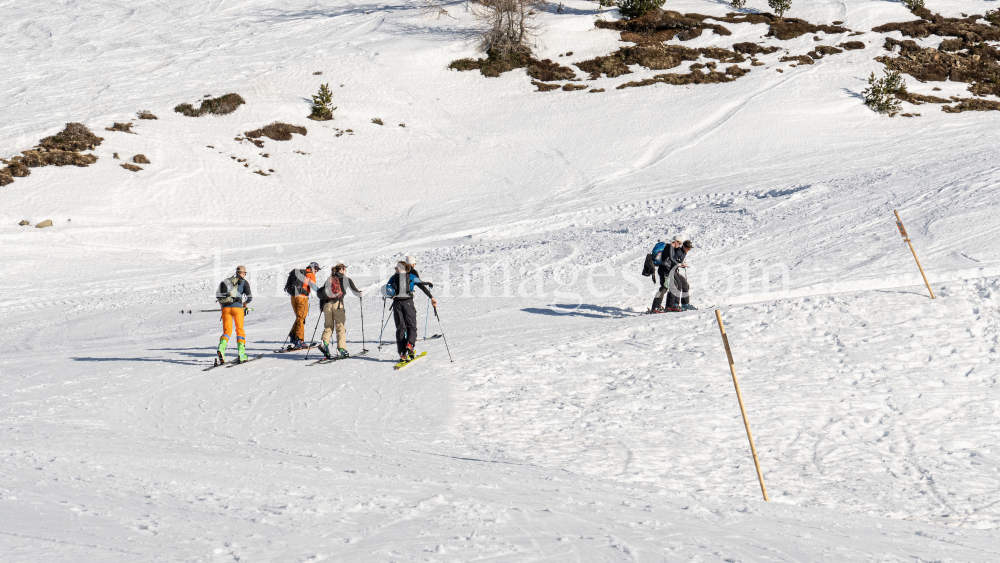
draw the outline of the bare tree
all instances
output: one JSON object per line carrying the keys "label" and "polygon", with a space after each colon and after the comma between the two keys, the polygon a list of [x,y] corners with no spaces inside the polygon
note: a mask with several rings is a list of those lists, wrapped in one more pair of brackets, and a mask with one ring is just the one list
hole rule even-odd
{"label": "bare tree", "polygon": [[480,0],[471,4],[471,11],[479,26],[480,48],[497,56],[504,57],[529,50],[527,43],[538,35],[542,26],[534,20],[538,12],[544,8],[545,0]]}

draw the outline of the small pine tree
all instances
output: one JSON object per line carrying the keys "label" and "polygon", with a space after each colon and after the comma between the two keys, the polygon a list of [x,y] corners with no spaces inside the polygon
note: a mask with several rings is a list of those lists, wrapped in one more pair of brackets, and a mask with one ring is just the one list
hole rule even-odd
{"label": "small pine tree", "polygon": [[659,8],[664,4],[665,0],[615,0],[621,15],[630,19],[637,18],[655,9]]}
{"label": "small pine tree", "polygon": [[900,72],[887,67],[884,71],[885,76],[877,79],[872,72],[868,82],[870,86],[863,91],[864,103],[874,111],[881,114],[887,114],[891,117],[900,111],[901,105],[895,94],[900,93],[906,93],[906,87]]}
{"label": "small pine tree", "polygon": [[329,120],[333,119],[332,112],[338,108],[332,106],[332,92],[327,84],[321,84],[318,94],[312,96],[312,112],[309,118],[319,121]]}
{"label": "small pine tree", "polygon": [[924,0],[902,0],[904,4],[912,13],[917,14],[917,12],[925,8]]}
{"label": "small pine tree", "polygon": [[779,18],[784,16],[782,15],[791,8],[791,0],[768,0],[768,6],[777,14]]}
{"label": "small pine tree", "polygon": [[740,9],[744,7],[746,3],[746,0],[731,0],[730,3],[733,8],[735,8]]}

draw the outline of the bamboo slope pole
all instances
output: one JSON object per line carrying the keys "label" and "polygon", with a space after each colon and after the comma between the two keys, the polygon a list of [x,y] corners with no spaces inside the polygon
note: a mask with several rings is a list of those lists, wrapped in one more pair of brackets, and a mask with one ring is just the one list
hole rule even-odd
{"label": "bamboo slope pole", "polygon": [[897,226],[905,242],[908,244],[912,254],[917,264],[926,286],[929,291],[931,299],[935,299],[935,296],[913,247],[912,243],[907,234],[898,213],[898,211],[894,210]]}
{"label": "bamboo slope pole", "polygon": [[759,462],[747,415],[741,393],[735,369],[734,361],[728,339],[721,316],[720,311],[716,309],[716,317],[727,356],[732,377],[751,450],[757,474],[764,500],[769,503],[768,495]]}

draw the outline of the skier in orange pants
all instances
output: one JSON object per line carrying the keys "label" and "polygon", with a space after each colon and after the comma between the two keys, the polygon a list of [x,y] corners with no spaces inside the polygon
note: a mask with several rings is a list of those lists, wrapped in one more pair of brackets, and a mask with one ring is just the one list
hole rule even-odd
{"label": "skier in orange pants", "polygon": [[223,334],[220,339],[217,351],[221,363],[226,363],[225,352],[235,324],[238,348],[238,362],[246,361],[245,344],[244,317],[246,313],[245,306],[253,299],[249,282],[245,279],[246,269],[242,265],[237,268],[235,275],[222,281],[217,291],[217,299],[222,307]]}

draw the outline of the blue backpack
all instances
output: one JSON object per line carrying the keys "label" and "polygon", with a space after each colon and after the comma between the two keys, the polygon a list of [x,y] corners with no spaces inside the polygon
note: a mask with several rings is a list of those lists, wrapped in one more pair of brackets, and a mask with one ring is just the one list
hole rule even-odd
{"label": "blue backpack", "polygon": [[653,263],[656,267],[662,265],[666,263],[666,256],[663,254],[667,246],[665,242],[659,241],[654,247],[651,253],[653,259]]}

